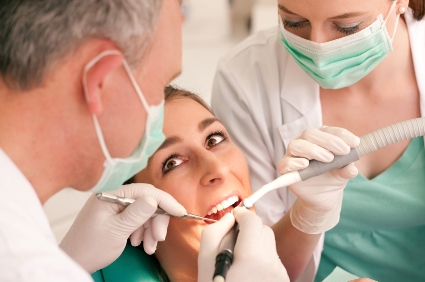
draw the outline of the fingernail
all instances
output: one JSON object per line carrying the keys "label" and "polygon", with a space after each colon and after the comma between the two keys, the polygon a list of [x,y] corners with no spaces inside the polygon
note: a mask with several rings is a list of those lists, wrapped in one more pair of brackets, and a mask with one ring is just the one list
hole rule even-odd
{"label": "fingernail", "polygon": [[334,157],[334,155],[328,151],[326,151],[322,153],[321,152],[320,156],[325,162],[329,162],[333,161]]}
{"label": "fingernail", "polygon": [[360,144],[360,138],[357,136],[355,136],[354,143],[355,147],[359,146]]}
{"label": "fingernail", "polygon": [[132,246],[135,247],[139,246],[141,244],[142,240],[130,240]]}

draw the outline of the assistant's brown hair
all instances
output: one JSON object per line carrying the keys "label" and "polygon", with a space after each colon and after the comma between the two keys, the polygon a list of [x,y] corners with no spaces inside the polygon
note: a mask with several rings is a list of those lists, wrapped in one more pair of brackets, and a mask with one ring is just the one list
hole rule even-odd
{"label": "assistant's brown hair", "polygon": [[417,20],[421,20],[424,16],[425,12],[425,0],[410,0],[409,3],[409,7],[412,9],[414,18]]}

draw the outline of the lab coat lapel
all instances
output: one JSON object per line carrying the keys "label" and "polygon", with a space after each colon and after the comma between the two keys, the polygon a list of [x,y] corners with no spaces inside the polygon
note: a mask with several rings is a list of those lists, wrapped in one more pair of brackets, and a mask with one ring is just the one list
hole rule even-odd
{"label": "lab coat lapel", "polygon": [[286,149],[289,142],[295,138],[307,128],[319,128],[322,124],[322,117],[319,93],[319,85],[302,70],[290,56],[287,61],[286,69],[283,73],[284,76],[281,91],[281,100],[283,124],[278,129]]}
{"label": "lab coat lapel", "polygon": [[421,115],[425,117],[425,34],[422,33],[425,29],[425,20],[418,21],[413,18],[412,12],[409,8],[405,16],[406,22],[407,24],[410,41],[416,79],[418,86],[420,94],[420,107]]}
{"label": "lab coat lapel", "polygon": [[[418,21],[414,19],[412,14],[412,10],[409,8],[405,16],[407,26],[410,40],[411,51],[413,59],[414,69],[417,83],[420,95],[420,108],[421,116],[424,117],[425,115],[425,37],[422,30],[425,30],[425,20]],[[417,35],[422,34],[422,37]]]}

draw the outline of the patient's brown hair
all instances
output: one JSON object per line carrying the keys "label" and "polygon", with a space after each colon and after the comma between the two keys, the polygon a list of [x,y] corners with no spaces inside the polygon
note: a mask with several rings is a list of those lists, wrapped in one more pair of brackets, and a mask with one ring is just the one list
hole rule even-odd
{"label": "patient's brown hair", "polygon": [[178,87],[171,85],[167,85],[164,90],[165,96],[165,103],[174,99],[181,98],[188,98],[194,100],[206,109],[214,116],[215,116],[212,110],[208,104],[199,96],[198,95],[191,92]]}

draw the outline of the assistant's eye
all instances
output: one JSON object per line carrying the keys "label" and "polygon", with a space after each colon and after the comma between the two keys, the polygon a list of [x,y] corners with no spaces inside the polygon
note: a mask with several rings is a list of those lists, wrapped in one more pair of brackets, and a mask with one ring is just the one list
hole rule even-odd
{"label": "assistant's eye", "polygon": [[358,23],[357,25],[349,27],[341,27],[337,25],[335,25],[336,28],[338,32],[342,33],[346,35],[348,35],[356,33],[360,28],[360,24],[362,23]]}
{"label": "assistant's eye", "polygon": [[164,174],[174,169],[183,163],[183,160],[179,158],[179,156],[175,154],[173,154],[165,160],[162,164],[162,173]]}
{"label": "assistant's eye", "polygon": [[227,139],[227,135],[222,131],[217,131],[219,132],[215,132],[209,135],[206,140],[206,146],[209,148],[211,148],[217,145]]}
{"label": "assistant's eye", "polygon": [[309,23],[309,21],[307,20],[295,21],[291,21],[285,18],[283,20],[283,24],[286,29],[295,28],[299,28],[303,27]]}

